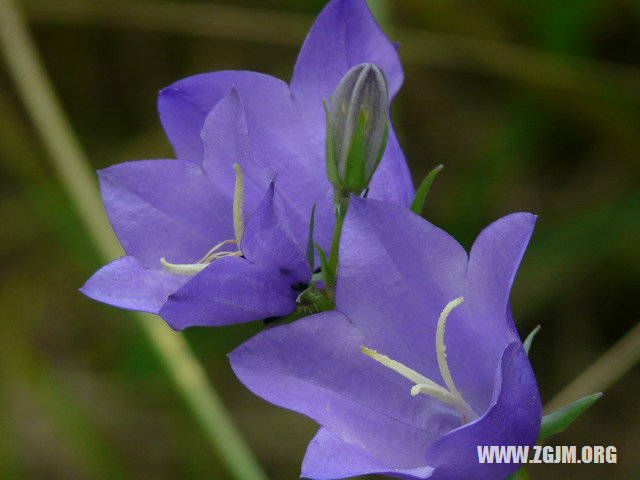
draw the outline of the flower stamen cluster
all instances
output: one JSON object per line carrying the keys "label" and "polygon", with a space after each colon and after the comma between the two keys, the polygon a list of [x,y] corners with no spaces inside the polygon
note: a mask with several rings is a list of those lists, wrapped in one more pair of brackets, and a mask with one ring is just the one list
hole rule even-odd
{"label": "flower stamen cluster", "polygon": [[422,375],[399,362],[364,346],[361,346],[361,352],[416,384],[411,389],[411,395],[416,396],[421,393],[447,404],[451,405],[460,412],[463,424],[478,418],[479,416],[463,398],[456,386],[451,375],[447,360],[446,349],[444,342],[444,336],[446,320],[452,310],[463,302],[463,297],[458,297],[447,304],[439,316],[436,332],[436,351],[439,370],[446,385],[446,389],[434,381]]}
{"label": "flower stamen cluster", "polygon": [[[166,272],[178,275],[187,275],[192,276],[197,274],[206,268],[214,260],[230,256],[243,256],[242,252],[240,248],[242,235],[244,231],[244,217],[243,213],[244,195],[244,182],[242,170],[239,164],[235,163],[233,166],[236,173],[233,200],[233,228],[235,238],[222,241],[209,250],[206,255],[195,263],[191,264],[176,264],[168,262],[164,257],[159,260]],[[223,251],[217,251],[222,247],[229,244],[237,244],[237,250],[233,251],[221,250]]]}

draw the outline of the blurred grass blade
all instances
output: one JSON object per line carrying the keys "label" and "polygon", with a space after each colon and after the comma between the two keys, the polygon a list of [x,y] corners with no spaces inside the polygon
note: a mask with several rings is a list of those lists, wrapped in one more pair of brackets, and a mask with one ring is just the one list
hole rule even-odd
{"label": "blurred grass blade", "polygon": [[545,406],[545,411],[553,411],[577,397],[585,396],[589,391],[604,391],[635,365],[640,359],[640,322],[635,327],[567,386]]}
{"label": "blurred grass blade", "polygon": [[537,442],[540,442],[553,435],[563,431],[595,402],[602,397],[603,393],[596,393],[580,399],[572,404],[543,416],[541,426]]}
{"label": "blurred grass blade", "polygon": [[428,193],[431,185],[436,176],[444,167],[441,163],[433,169],[425,178],[420,185],[417,190],[414,198],[410,207],[411,211],[416,214],[420,215],[424,206],[426,199]]}
{"label": "blurred grass blade", "polygon": [[[0,0],[0,41],[8,71],[45,146],[64,186],[78,211],[81,218],[106,262],[122,253],[105,217],[92,169],[76,139],[50,84],[22,18],[13,0]],[[230,418],[216,392],[207,380],[205,372],[193,355],[183,336],[172,331],[158,319],[145,314],[134,314],[160,357],[181,395],[186,402],[220,458],[238,479],[262,479],[266,478]]]}
{"label": "blurred grass blade", "polygon": [[[401,46],[399,51],[403,61],[452,71],[470,71],[549,89],[615,99],[640,104],[640,70],[633,66],[596,60],[573,55],[564,55],[484,38],[433,32],[419,29],[393,28],[393,37]],[[23,0],[29,18],[39,22],[81,25],[94,25],[135,30],[167,32],[244,41],[263,42],[298,48],[314,18],[308,15],[280,12],[273,10],[201,3],[190,1],[111,0],[107,1],[67,0]],[[388,15],[386,4],[371,0],[370,4],[379,21],[386,24]]]}

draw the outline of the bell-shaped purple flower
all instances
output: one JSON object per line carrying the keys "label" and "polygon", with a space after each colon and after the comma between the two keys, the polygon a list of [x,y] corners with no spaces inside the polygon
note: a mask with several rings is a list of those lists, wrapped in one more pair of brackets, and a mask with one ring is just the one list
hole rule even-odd
{"label": "bell-shaped purple flower", "polygon": [[514,277],[533,229],[535,216],[523,212],[509,215],[488,226],[477,238],[469,255],[451,236],[403,208],[376,200],[352,199],[341,240],[336,302],[337,311],[325,312],[259,333],[230,354],[231,365],[239,379],[255,393],[273,403],[307,415],[322,426],[309,445],[302,465],[302,476],[314,479],[336,479],[376,472],[408,479],[460,480],[501,480],[518,468],[518,464],[479,464],[477,447],[485,445],[532,445],[536,441],[541,419],[541,403],[534,375],[510,315],[509,296]]}
{"label": "bell-shaped purple flower", "polygon": [[[328,250],[335,220],[333,211],[332,188],[325,174],[325,117],[322,100],[331,96],[344,74],[357,63],[374,63],[384,72],[389,85],[389,102],[402,84],[402,70],[396,50],[375,22],[364,0],[332,0],[318,16],[299,54],[290,85],[278,79],[258,73],[242,71],[222,71],[188,77],[160,91],[158,106],[161,120],[178,160],[148,160],[119,164],[98,173],[106,213],[127,255],[103,267],[81,289],[87,296],[120,307],[160,314],[175,330],[195,325],[221,325],[289,314],[294,309],[300,285],[310,281],[311,272],[304,260],[312,206],[316,204],[314,241]],[[391,127],[387,148],[371,184],[370,196],[408,206],[414,193],[404,157]]]}

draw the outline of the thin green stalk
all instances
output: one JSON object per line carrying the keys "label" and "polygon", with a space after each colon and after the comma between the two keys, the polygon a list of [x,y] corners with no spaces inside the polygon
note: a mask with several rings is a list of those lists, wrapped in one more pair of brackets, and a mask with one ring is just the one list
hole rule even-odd
{"label": "thin green stalk", "polygon": [[[336,222],[335,223],[329,257],[329,265],[332,270],[333,278],[337,278],[337,274],[339,249],[339,245],[343,226],[349,203],[349,197],[347,196],[335,201]],[[332,285],[327,287],[331,289],[336,285]]]}
{"label": "thin green stalk", "polygon": [[[117,459],[109,444],[93,423],[73,394],[50,368],[35,355],[30,352],[28,346],[17,334],[9,340],[2,343],[1,367],[6,373],[3,383],[20,392],[24,390],[34,402],[36,408],[52,418],[57,438],[48,440],[49,443],[63,442],[66,448],[72,449],[83,474],[95,479],[129,479],[133,477]],[[21,478],[3,473],[0,467],[1,478]],[[19,448],[19,444],[5,446],[0,450]],[[12,409],[8,406],[7,414],[17,413],[18,409]]]}
{"label": "thin green stalk", "polygon": [[[78,142],[48,79],[22,17],[13,0],[0,0],[0,42],[9,74],[46,148],[64,186],[75,205],[81,218],[104,260],[110,260],[122,253],[105,217],[95,180],[95,176]],[[173,332],[156,318],[143,314],[134,314],[158,354],[180,393],[190,408],[214,449],[236,478],[261,480],[266,478],[231,419],[214,389],[183,336]]]}

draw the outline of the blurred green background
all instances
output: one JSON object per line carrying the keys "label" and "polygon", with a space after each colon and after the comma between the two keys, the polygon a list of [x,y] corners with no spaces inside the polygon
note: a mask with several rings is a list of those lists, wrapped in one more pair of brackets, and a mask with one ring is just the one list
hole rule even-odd
{"label": "blurred green background", "polygon": [[[538,324],[543,325],[530,354],[545,403],[639,322],[640,264],[640,2],[629,0],[582,0],[517,2],[445,0],[389,0],[370,3],[391,38],[399,41],[406,81],[393,106],[396,127],[416,183],[437,163],[445,165],[428,198],[423,216],[452,233],[467,249],[483,226],[510,211],[532,211],[540,217],[512,294],[512,310],[522,337]],[[3,64],[0,68],[0,292],[0,478],[53,479],[226,479],[231,477],[195,423],[138,326],[127,313],[86,299],[77,290],[102,263],[54,170]],[[192,74],[223,69],[257,70],[288,80],[305,33],[324,1],[248,0],[188,3],[175,0],[24,0],[20,2],[54,86],[95,169],[128,160],[173,157],[156,114],[156,91],[176,80]],[[271,480],[297,478],[304,449],[316,430],[312,421],[269,405],[245,390],[233,376],[224,355],[261,328],[256,324],[218,329],[193,328],[185,334]],[[615,445],[619,451],[618,465],[544,465],[529,469],[533,479],[631,479],[640,473],[639,369],[635,366],[605,391],[605,397],[553,443],[569,445]]]}

